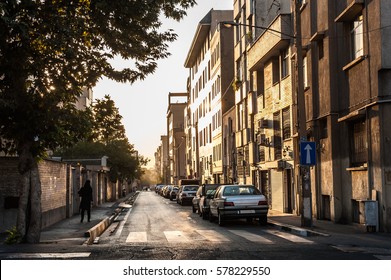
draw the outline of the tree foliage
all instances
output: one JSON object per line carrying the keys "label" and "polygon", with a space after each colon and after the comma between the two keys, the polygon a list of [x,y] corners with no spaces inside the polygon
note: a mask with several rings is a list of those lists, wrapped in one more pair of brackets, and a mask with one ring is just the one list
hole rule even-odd
{"label": "tree foliage", "polygon": [[133,145],[130,144],[125,134],[125,129],[121,121],[122,117],[110,96],[106,95],[102,100],[97,99],[92,107],[92,137],[87,141],[82,141],[69,148],[58,150],[57,155],[68,159],[87,158],[94,159],[108,156],[108,165],[110,169],[109,175],[112,182],[127,180],[126,181],[136,178],[140,178],[142,171],[142,166],[147,164],[148,160],[138,154]]}
{"label": "tree foliage", "polygon": [[102,100],[97,99],[92,108],[93,114],[93,130],[92,134],[93,140],[107,144],[115,140],[123,140],[127,141],[125,134],[125,129],[122,123],[122,118],[117,107],[116,108],[114,102],[109,95],[105,95]]}
{"label": "tree foliage", "polygon": [[[21,175],[21,195],[19,205],[17,228],[25,241],[33,243],[40,242],[41,188],[36,160],[43,156],[47,148],[68,145],[86,136],[82,132],[88,130],[89,124],[85,112],[76,111],[73,104],[84,88],[92,88],[101,77],[105,76],[119,82],[132,82],[144,78],[156,70],[157,60],[168,57],[168,44],[177,38],[173,30],[161,30],[160,15],[180,21],[185,14],[186,9],[196,4],[196,0],[30,0],[1,0],[0,5],[0,137],[8,140],[0,147],[9,152],[17,151],[19,158],[19,171]],[[129,66],[123,69],[115,69],[111,64],[111,59],[117,56],[129,61]]]}

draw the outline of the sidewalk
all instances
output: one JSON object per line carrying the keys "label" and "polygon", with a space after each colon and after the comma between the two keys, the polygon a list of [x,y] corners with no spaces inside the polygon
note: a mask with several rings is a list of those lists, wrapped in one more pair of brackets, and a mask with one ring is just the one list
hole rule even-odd
{"label": "sidewalk", "polygon": [[63,242],[81,244],[92,244],[96,238],[100,236],[110,225],[125,207],[130,207],[127,201],[133,201],[136,193],[129,193],[128,195],[114,202],[107,202],[95,207],[91,208],[91,221],[89,222],[84,221],[82,224],[80,221],[80,215],[74,215],[70,218],[66,219],[44,229],[41,233],[40,243],[59,243]]}
{"label": "sidewalk", "polygon": [[274,210],[269,210],[268,217],[268,223],[287,231],[291,231],[303,236],[312,236],[316,235],[327,236],[337,233],[342,234],[353,234],[362,233],[366,232],[366,228],[362,225],[347,224],[337,224],[333,222],[325,220],[319,220],[313,219],[312,222],[313,223],[312,227],[301,227],[301,217],[294,214],[284,213]]}

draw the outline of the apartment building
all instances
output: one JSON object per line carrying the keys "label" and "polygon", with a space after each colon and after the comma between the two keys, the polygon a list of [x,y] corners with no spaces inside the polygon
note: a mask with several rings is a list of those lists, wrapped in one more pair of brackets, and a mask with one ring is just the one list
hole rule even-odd
{"label": "apartment building", "polygon": [[189,69],[188,88],[188,104],[186,128],[188,138],[186,142],[188,147],[187,158],[189,177],[199,178],[202,183],[219,183],[224,180],[223,169],[223,163],[222,126],[223,114],[228,108],[232,106],[232,97],[230,85],[232,78],[232,31],[220,29],[221,21],[232,21],[232,10],[222,11],[212,9],[199,23],[187,56],[184,66]]}
{"label": "apartment building", "polygon": [[247,25],[251,25],[245,30],[251,33],[250,41],[246,48],[249,91],[247,95],[248,103],[248,119],[252,122],[249,128],[251,134],[249,146],[250,156],[249,154],[252,183],[256,184],[267,196],[272,209],[291,213],[298,208],[299,201],[297,197],[298,191],[294,183],[294,176],[292,114],[293,95],[292,82],[291,48],[294,42],[293,30],[291,14],[291,1],[247,1],[246,6],[242,8],[242,13],[246,12]]}
{"label": "apartment building", "polygon": [[390,80],[391,52],[391,12],[388,1],[342,0],[344,1],[303,1],[300,11],[304,54],[304,80],[308,138],[317,143],[317,163],[312,170],[311,177],[313,208],[314,215],[321,219],[329,219],[336,222],[359,223],[367,223],[367,219],[370,215],[378,223],[378,230],[391,232],[391,215],[390,168],[391,160],[388,156],[390,152],[391,129],[387,122],[391,113]]}
{"label": "apartment building", "polygon": [[184,121],[184,111],[187,105],[187,93],[168,93],[168,106],[166,120],[167,118],[167,143],[169,174],[165,173],[169,178],[169,184],[178,184],[179,180],[186,178],[185,148],[185,144]]}
{"label": "apartment building", "polygon": [[87,108],[91,107],[93,100],[93,92],[91,88],[83,88],[82,94],[78,97],[76,102],[75,103],[75,107],[79,110],[85,110],[85,108]]}
{"label": "apartment building", "polygon": [[160,144],[156,151],[154,155],[155,157],[155,168],[156,172],[160,175],[160,182],[165,184],[169,184],[170,180],[169,174],[170,174],[169,170],[170,166],[169,167],[168,148],[168,143],[167,136],[165,135],[161,135],[160,140]]}
{"label": "apartment building", "polygon": [[253,184],[260,188],[267,197],[271,208],[284,212],[293,212],[297,207],[298,202],[294,179],[292,112],[293,95],[292,86],[291,46],[293,45],[293,30],[291,14],[291,1],[287,0],[275,1],[244,1],[236,0],[234,4],[234,22],[225,26],[235,29],[235,58],[235,80],[233,84],[235,91],[236,125],[235,136],[236,153],[232,156],[236,164],[237,182]]}

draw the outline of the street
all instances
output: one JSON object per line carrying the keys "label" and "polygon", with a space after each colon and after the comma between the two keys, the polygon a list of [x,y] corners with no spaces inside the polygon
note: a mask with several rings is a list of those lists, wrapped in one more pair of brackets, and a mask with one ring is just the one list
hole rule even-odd
{"label": "street", "polygon": [[[93,226],[86,223],[80,223],[78,215],[43,232],[43,242],[35,244],[1,245],[0,259],[38,259],[105,260],[391,260],[391,245],[388,234],[374,234],[353,230],[345,225],[335,225],[327,221],[323,226],[319,224],[327,234],[318,234],[306,236],[296,231],[289,231],[278,226],[278,217],[270,213],[268,226],[260,226],[257,222],[249,223],[245,220],[228,221],[222,226],[203,219],[196,213],[192,213],[191,204],[182,206],[153,192],[142,191],[120,203],[122,210],[115,220],[111,224],[90,246],[86,244],[86,239],[83,235],[84,229]],[[102,213],[111,213],[110,208],[102,207]],[[97,208],[93,212],[93,218],[97,215]]]}
{"label": "street", "polygon": [[[182,206],[173,201],[164,198],[152,192],[141,192],[132,209],[122,215],[118,224],[113,232],[107,231],[100,237],[99,243],[91,247],[92,251],[90,258],[95,259],[162,259],[166,260],[177,259],[248,259],[271,260],[275,259],[282,260],[319,260],[346,259],[350,260],[359,259],[377,259],[372,252],[345,250],[346,242],[343,238],[319,236],[304,237],[276,229],[271,225],[261,226],[256,223],[250,224],[243,220],[230,221],[223,227],[219,227],[216,223],[212,223],[199,217],[197,213],[192,213],[191,206]],[[341,243],[337,244],[340,238]]]}

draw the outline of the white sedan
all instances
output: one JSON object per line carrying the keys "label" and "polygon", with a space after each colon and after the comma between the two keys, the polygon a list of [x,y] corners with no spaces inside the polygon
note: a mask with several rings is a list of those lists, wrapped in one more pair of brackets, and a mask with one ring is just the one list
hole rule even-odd
{"label": "white sedan", "polygon": [[254,218],[258,218],[261,225],[267,225],[267,214],[269,209],[266,197],[253,185],[221,185],[216,191],[214,196],[210,202],[210,211],[209,220],[212,221],[216,218],[218,219],[218,224],[223,226],[224,220],[239,219],[245,218],[250,221]]}

